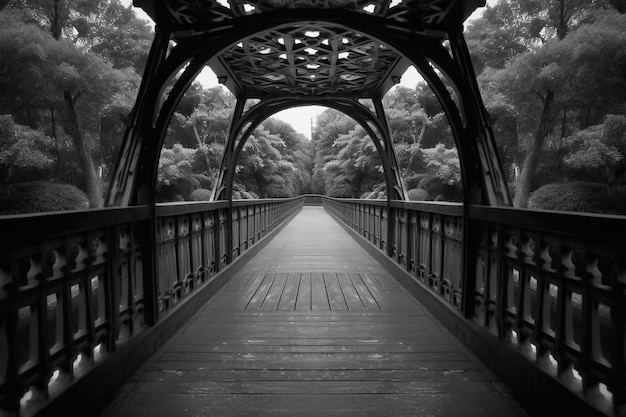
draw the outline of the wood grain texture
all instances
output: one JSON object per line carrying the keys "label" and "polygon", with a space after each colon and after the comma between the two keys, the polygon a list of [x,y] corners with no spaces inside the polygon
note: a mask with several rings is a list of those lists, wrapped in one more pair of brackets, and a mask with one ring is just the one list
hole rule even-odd
{"label": "wood grain texture", "polygon": [[479,363],[379,265],[373,262],[321,208],[307,207],[281,233],[183,328],[161,350],[122,392],[106,413],[105,417],[226,416],[373,416],[440,416],[521,417],[526,415],[500,388],[496,379]]}

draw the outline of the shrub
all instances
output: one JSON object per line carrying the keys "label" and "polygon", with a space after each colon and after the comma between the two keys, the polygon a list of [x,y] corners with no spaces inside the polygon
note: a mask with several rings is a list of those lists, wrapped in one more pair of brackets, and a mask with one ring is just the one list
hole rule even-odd
{"label": "shrub", "polygon": [[205,189],[211,190],[213,187],[213,180],[208,177],[208,176],[200,174],[193,174],[191,177],[197,181],[200,187],[200,188]]}
{"label": "shrub", "polygon": [[211,190],[201,188],[195,190],[191,193],[190,197],[192,201],[209,201],[212,193]]}
{"label": "shrub", "polygon": [[82,209],[87,209],[89,206],[88,198],[84,192],[78,188],[70,184],[66,184],[43,182],[33,182],[29,183],[16,184],[12,187],[9,196],[0,199],[0,214],[15,214]]}
{"label": "shrub", "polygon": [[192,192],[197,189],[201,188],[197,179],[192,177],[178,177],[170,180],[168,184],[164,183],[158,185],[156,191],[156,198],[158,202],[181,201],[188,200]]}
{"label": "shrub", "polygon": [[545,185],[533,192],[529,199],[528,204],[529,208],[534,208],[554,210],[601,213],[608,214],[626,214],[626,198],[622,195],[614,193],[610,194],[607,186],[603,184],[586,182],[569,182],[567,183],[554,183]]}
{"label": "shrub", "polygon": [[426,190],[418,188],[414,188],[409,190],[407,192],[409,200],[414,201],[424,201],[431,200],[429,193]]}

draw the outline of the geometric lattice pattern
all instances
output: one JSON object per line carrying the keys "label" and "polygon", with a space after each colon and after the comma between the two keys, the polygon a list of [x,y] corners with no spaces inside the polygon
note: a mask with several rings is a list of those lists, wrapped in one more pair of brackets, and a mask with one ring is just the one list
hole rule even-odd
{"label": "geometric lattice pattern", "polygon": [[252,97],[267,96],[298,95],[324,96],[328,95],[355,96],[367,96],[378,87],[399,58],[398,54],[387,47],[369,38],[344,29],[325,27],[318,25],[312,26],[305,25],[282,31],[269,31],[244,40],[233,48],[221,54],[219,59],[235,76],[243,89]]}
{"label": "geometric lattice pattern", "polygon": [[[352,30],[345,30],[346,25],[305,21],[288,28],[259,33],[240,42],[213,59],[210,63],[216,73],[230,77],[228,85],[249,97],[263,98],[281,96],[318,96],[367,97],[376,91],[383,92],[391,86],[391,76],[405,69],[400,66],[394,71],[402,57],[390,48]],[[159,24],[173,27],[177,41],[197,34],[218,24],[233,22],[234,28],[246,16],[260,16],[273,9],[290,13],[294,10],[341,10],[357,16],[368,15],[381,18],[381,24],[403,25],[407,30],[430,30],[434,33],[446,33],[448,24],[458,23],[467,10],[467,4],[479,3],[469,0],[237,0],[142,0],[141,5]]]}
{"label": "geometric lattice pattern", "polygon": [[[187,25],[195,25],[210,21],[217,21],[265,12],[271,9],[284,8],[290,9],[299,8],[308,8],[343,9],[382,17],[400,22],[416,22],[428,25],[436,25],[443,24],[454,6],[462,2],[450,0],[290,0],[167,0],[164,5],[171,19],[170,24]],[[153,1],[145,0],[138,3],[146,10],[154,7]],[[473,8],[477,7],[481,1],[476,1]]]}

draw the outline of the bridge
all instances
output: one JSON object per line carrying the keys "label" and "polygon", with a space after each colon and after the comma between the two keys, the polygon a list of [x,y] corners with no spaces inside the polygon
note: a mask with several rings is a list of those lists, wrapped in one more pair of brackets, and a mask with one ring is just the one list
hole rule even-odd
{"label": "bridge", "polygon": [[[482,3],[474,0],[334,1],[296,0],[161,1],[136,1],[156,22],[156,32],[145,73],[107,195],[107,207],[94,210],[0,217],[0,416],[93,415],[453,415],[621,415],[625,400],[626,263],[623,249],[626,226],[622,217],[512,208],[488,117],[481,99],[462,32],[463,21]],[[238,155],[256,126],[280,109],[320,103],[348,114],[366,130],[381,156],[387,193],[386,200],[337,199],[321,196],[260,200],[232,200]],[[158,158],[170,119],[185,90],[206,64],[238,98],[211,202],[158,204],[154,200]],[[381,99],[410,64],[415,66],[438,97],[451,126],[462,169],[464,203],[408,202]]]}

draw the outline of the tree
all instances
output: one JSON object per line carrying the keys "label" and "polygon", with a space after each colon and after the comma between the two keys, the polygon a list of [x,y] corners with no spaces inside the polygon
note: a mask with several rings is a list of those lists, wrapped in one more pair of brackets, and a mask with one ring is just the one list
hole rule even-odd
{"label": "tree", "polygon": [[[29,2],[16,2],[14,10],[3,11],[0,17],[0,57],[7,56],[0,66],[0,86],[6,94],[0,99],[0,112],[13,114],[16,121],[34,128],[41,128],[55,141],[57,152],[57,167],[73,165],[71,161],[60,161],[59,156],[68,138],[77,153],[81,174],[77,178],[79,185],[87,190],[92,208],[102,205],[101,179],[98,173],[105,173],[115,158],[140,79],[136,71],[143,67],[151,34],[148,26],[137,19],[129,8],[125,8],[116,0],[83,1],[49,0],[34,0]],[[121,43],[122,37],[133,42]],[[61,174],[57,168],[56,176]]]}
{"label": "tree", "polygon": [[36,179],[42,176],[42,172],[49,171],[55,163],[49,154],[52,146],[50,138],[43,135],[41,131],[32,129],[26,126],[15,124],[12,117],[8,115],[0,115],[0,186],[2,191],[0,195],[8,196],[10,192],[10,186],[16,183]]}
{"label": "tree", "polygon": [[188,199],[194,190],[201,188],[199,182],[193,177],[194,169],[193,171],[194,162],[198,157],[198,149],[186,148],[180,144],[176,144],[171,148],[163,148],[160,155],[156,189],[157,201],[176,201]]}
{"label": "tree", "polygon": [[615,184],[621,170],[622,174],[626,155],[626,138],[624,134],[626,130],[626,116],[616,115],[608,115],[602,124],[594,125],[579,131],[567,138],[566,142],[567,152],[564,157],[564,162],[571,171],[573,178],[587,180],[591,179],[608,184]]}
{"label": "tree", "polygon": [[260,198],[283,197],[294,196],[294,191],[288,179],[291,172],[295,169],[293,163],[287,160],[282,156],[286,151],[286,145],[280,136],[270,133],[261,124],[248,139],[239,158],[236,170],[236,179],[239,184],[243,184],[247,190],[252,190],[257,193]]}
{"label": "tree", "polygon": [[559,144],[567,135],[568,119],[575,121],[583,128],[600,119],[614,108],[623,106],[626,91],[620,69],[626,65],[626,54],[623,47],[626,43],[626,34],[622,29],[626,24],[623,16],[611,13],[598,16],[595,23],[582,25],[563,39],[554,39],[537,48],[519,55],[509,61],[503,69],[484,71],[479,78],[486,95],[501,95],[501,102],[512,109],[516,119],[516,127],[520,140],[520,146],[526,150],[520,176],[517,180],[514,202],[517,206],[524,207],[533,186],[534,175],[539,164],[541,154],[548,137]]}

